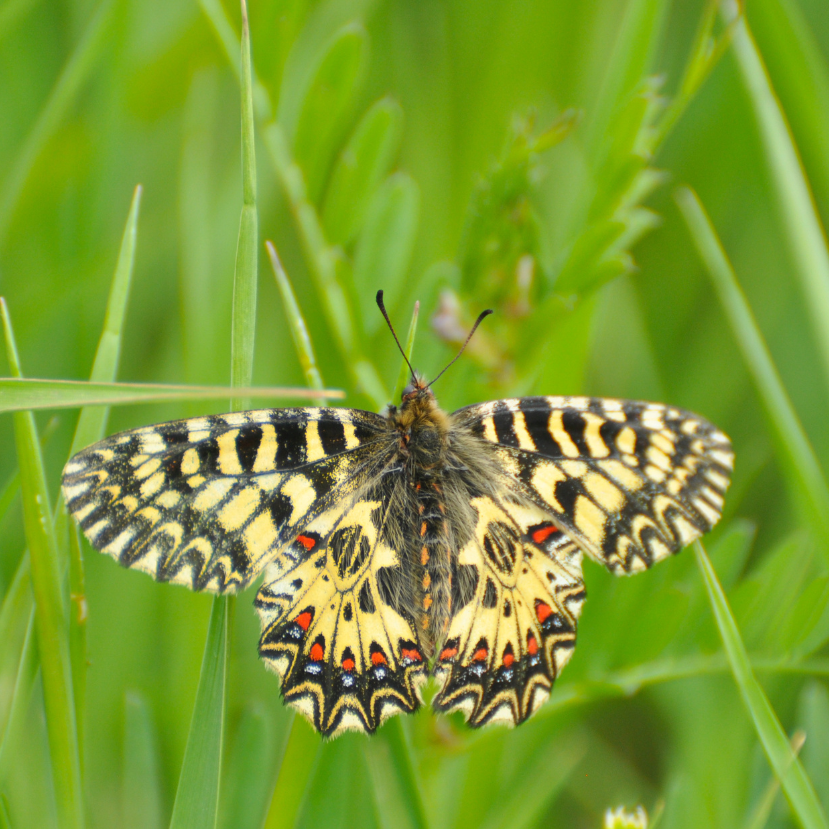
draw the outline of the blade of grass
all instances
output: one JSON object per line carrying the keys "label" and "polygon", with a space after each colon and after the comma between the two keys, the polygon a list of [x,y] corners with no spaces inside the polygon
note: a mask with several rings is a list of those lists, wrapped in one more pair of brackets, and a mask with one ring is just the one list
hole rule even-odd
{"label": "blade of grass", "polygon": [[794,495],[796,501],[805,505],[812,527],[822,541],[821,550],[829,560],[829,489],[812,448],[788,396],[732,267],[701,202],[691,188],[683,187],[676,190],[675,197],[695,244],[718,294],[768,417],[781,462],[789,472],[787,479],[795,482],[797,490]]}
{"label": "blade of grass", "polygon": [[404,389],[410,380],[411,376],[411,372],[409,366],[412,360],[413,347],[416,334],[420,305],[419,301],[415,301],[413,311],[405,343],[405,355],[407,359],[401,360],[401,366],[393,394],[392,401],[400,401]]}
{"label": "blade of grass", "polygon": [[345,393],[337,390],[317,390],[294,387],[255,387],[243,388],[220,386],[201,386],[137,383],[109,383],[31,378],[0,378],[0,412],[90,406],[123,405],[176,400],[214,400],[226,398],[233,393],[246,398],[265,398],[292,397],[316,399],[321,398],[343,398]]}
{"label": "blade of grass", "polygon": [[[10,699],[0,734],[0,768],[3,767],[7,746],[14,743],[13,732],[18,732],[24,722],[37,676],[38,666],[38,657],[34,634],[35,617],[33,608],[29,608],[28,621],[21,649]],[[26,587],[29,596],[28,581]]]}
{"label": "blade of grass", "polygon": [[[755,807],[746,822],[745,829],[763,829],[767,824],[780,788],[780,781],[776,776],[772,776]],[[793,755],[797,757],[806,740],[806,733],[800,730],[795,732],[790,742]]]}
{"label": "blade of grass", "polygon": [[[123,327],[134,267],[138,218],[142,189],[139,184],[134,190],[111,286],[103,328],[90,375],[90,381],[106,382],[115,380],[120,355]],[[88,661],[86,638],[87,611],[82,553],[78,526],[73,521],[69,533],[69,575],[70,599],[75,608],[70,614],[70,649],[80,756],[84,756],[86,673]],[[109,411],[107,407],[83,407],[80,412],[70,451],[70,457],[84,447],[103,438]],[[62,538],[67,529],[68,516],[58,501],[55,523],[57,537]]]}
{"label": "blade of grass", "polygon": [[143,696],[135,692],[127,692],[125,699],[124,713],[125,719],[123,757],[122,800],[123,809],[122,820],[124,829],[161,829],[163,822],[162,796],[158,742],[150,708]]}
{"label": "blade of grass", "polygon": [[[84,822],[81,770],[73,694],[66,605],[61,587],[61,569],[36,426],[32,411],[15,413],[15,436],[20,469],[25,533],[30,555],[31,580],[35,601],[35,618],[42,675],[45,708],[57,808],[62,827],[82,829]],[[10,365],[14,374],[21,375],[20,364],[6,302],[0,298],[0,305]]]}
{"label": "blade of grass", "polygon": [[264,829],[293,829],[296,825],[323,746],[322,740],[301,716],[292,713],[293,718],[276,780]]}
{"label": "blade of grass", "polygon": [[204,654],[189,733],[170,825],[170,829],[214,828],[217,821],[224,721],[228,632],[228,603],[224,597],[216,597],[213,602]]}
{"label": "blade of grass", "polygon": [[417,779],[410,746],[400,717],[394,717],[373,737],[364,744],[364,751],[370,775],[374,784],[372,788],[380,824],[383,829],[422,829],[428,826],[420,785]]}
{"label": "blade of grass", "polygon": [[800,761],[793,753],[787,737],[772,706],[754,675],[735,620],[712,565],[701,543],[694,542],[695,554],[726,654],[739,691],[770,764],[779,780],[797,820],[806,829],[827,829],[829,825],[815,793],[814,788]]}
{"label": "blade of grass", "polygon": [[[214,600],[197,693],[170,829],[193,826],[215,827],[218,820],[219,799],[226,699],[226,679],[229,647],[228,620],[235,608],[233,598],[216,596]],[[231,384],[235,392],[229,404],[234,411],[249,408],[249,401],[238,391],[251,383],[255,337],[258,264],[258,217],[256,201],[256,173],[250,35],[246,3],[241,0],[242,27],[241,50],[241,118],[242,206],[234,277],[231,328]]]}
{"label": "blade of grass", "polygon": [[4,240],[16,206],[32,167],[76,96],[81,86],[89,75],[104,44],[113,9],[116,5],[114,0],[102,0],[89,22],[84,33],[68,60],[14,162],[10,165],[0,193],[0,245]]}
{"label": "blade of grass", "polygon": [[21,16],[29,12],[36,4],[39,0],[7,0],[0,9],[0,42],[11,32],[13,27]]}
{"label": "blade of grass", "polygon": [[291,332],[299,360],[308,385],[313,389],[323,389],[323,383],[308,330],[292,287],[272,242],[266,241],[266,247],[274,274],[282,299],[285,313],[291,327]]}
{"label": "blade of grass", "polygon": [[829,383],[829,248],[812,193],[784,112],[777,97],[761,54],[737,2],[733,0],[724,0],[721,6],[722,16],[726,23],[733,26],[732,46],[741,75],[753,107],[775,189],[776,202],[796,266],[796,273],[807,301],[807,306],[825,374],[825,382]]}

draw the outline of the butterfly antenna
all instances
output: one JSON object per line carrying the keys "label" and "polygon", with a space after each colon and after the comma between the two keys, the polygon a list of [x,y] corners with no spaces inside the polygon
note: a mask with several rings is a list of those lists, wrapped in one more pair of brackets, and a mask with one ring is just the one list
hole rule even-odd
{"label": "butterfly antenna", "polygon": [[383,299],[383,290],[378,290],[376,297],[376,302],[384,318],[401,353],[411,373],[411,377],[415,378],[415,372],[405,352],[400,343],[386,310]]}
{"label": "butterfly antenna", "polygon": [[460,357],[463,353],[465,349],[478,327],[485,318],[493,313],[493,309],[487,309],[479,315],[466,339],[460,349],[458,353],[450,363],[427,385],[427,388],[434,384]]}

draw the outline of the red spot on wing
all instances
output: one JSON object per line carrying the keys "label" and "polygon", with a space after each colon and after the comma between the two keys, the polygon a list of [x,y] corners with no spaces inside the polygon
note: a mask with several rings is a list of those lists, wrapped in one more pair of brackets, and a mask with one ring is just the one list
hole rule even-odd
{"label": "red spot on wing", "polygon": [[411,649],[403,648],[401,651],[401,655],[403,659],[408,659],[414,661],[422,661],[422,656],[417,649]]}
{"label": "red spot on wing", "polygon": [[543,624],[545,621],[553,612],[552,608],[547,604],[537,599],[535,606],[536,613],[539,623]]}
{"label": "red spot on wing", "polygon": [[531,536],[533,541],[538,544],[542,543],[552,534],[559,532],[559,529],[553,525],[546,525],[548,526],[543,526],[533,531]]}
{"label": "red spot on wing", "polygon": [[440,660],[446,660],[454,658],[457,655],[458,651],[457,647],[445,647],[441,652],[438,658]]}
{"label": "red spot on wing", "polygon": [[304,547],[309,552],[316,544],[316,540],[311,537],[303,535],[298,535],[295,540]]}
{"label": "red spot on wing", "polygon": [[506,651],[503,655],[503,665],[508,668],[514,663],[515,659],[514,654],[510,651]]}
{"label": "red spot on wing", "polygon": [[529,655],[536,655],[538,651],[538,644],[536,639],[534,635],[530,634],[528,638],[527,648]]}
{"label": "red spot on wing", "polygon": [[294,620],[302,629],[303,631],[307,631],[310,624],[312,620],[312,614],[308,611],[304,611]]}
{"label": "red spot on wing", "polygon": [[310,658],[314,661],[322,661],[324,654],[323,646],[319,643],[315,643],[312,647],[310,653]]}
{"label": "red spot on wing", "polygon": [[380,651],[375,651],[371,653],[371,661],[373,665],[384,665],[388,664],[385,655]]}
{"label": "red spot on wing", "polygon": [[343,670],[350,672],[354,670],[355,664],[354,660],[350,658],[343,659],[342,666]]}
{"label": "red spot on wing", "polygon": [[486,661],[488,653],[487,649],[484,647],[479,647],[474,653],[472,657],[472,661]]}

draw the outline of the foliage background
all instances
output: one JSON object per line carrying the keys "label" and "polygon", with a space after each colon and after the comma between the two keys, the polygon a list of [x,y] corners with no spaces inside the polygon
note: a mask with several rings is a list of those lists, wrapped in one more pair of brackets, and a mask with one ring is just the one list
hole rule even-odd
{"label": "foliage background", "polygon": [[[400,360],[371,303],[382,286],[402,336],[416,298],[422,305],[414,362],[432,376],[451,358],[459,332],[486,306],[496,308],[461,363],[440,382],[439,399],[447,409],[499,395],[580,393],[661,400],[702,412],[732,436],[739,459],[723,522],[706,542],[763,686],[787,733],[806,732],[801,757],[825,810],[829,810],[829,676],[826,549],[807,521],[734,337],[670,194],[677,183],[691,184],[710,213],[820,462],[829,462],[828,387],[811,308],[800,287],[772,152],[758,129],[756,101],[731,50],[715,62],[670,132],[656,92],[676,101],[689,66],[705,65],[694,39],[711,3],[628,0],[505,2],[497,0],[254,0],[250,9],[255,89],[259,236],[275,241],[304,313],[325,383],[348,391],[346,404],[372,408],[390,397]],[[238,50],[239,10],[233,3],[179,0],[6,0],[0,4],[0,286],[8,303],[26,376],[81,379],[89,376],[133,186],[144,186],[134,278],[122,341],[119,380],[228,384],[231,301],[241,199],[238,58],[216,35],[229,20]],[[692,554],[686,553],[635,579],[618,579],[586,563],[588,595],[576,652],[544,713],[516,731],[469,732],[457,719],[437,720],[427,709],[372,741],[354,734],[323,744],[280,705],[277,680],[258,664],[252,591],[231,605],[224,754],[219,826],[390,826],[395,772],[415,786],[401,802],[421,802],[428,826],[600,826],[605,807],[643,804],[665,827],[796,826],[783,795],[773,800],[772,773],[731,675]],[[162,826],[169,822],[193,712],[211,600],[122,570],[85,546],[88,658],[81,701],[84,791],[89,826]],[[753,0],[747,17],[799,149],[819,218],[829,211],[829,23],[821,0]],[[0,819],[15,827],[55,825],[58,821],[40,679],[21,697],[18,662],[25,630],[6,601],[0,680]],[[260,385],[304,383],[279,293],[264,255],[260,259],[254,381]],[[0,527],[0,585],[8,594],[27,542],[13,478],[16,465],[11,419],[0,421],[0,476],[13,480]],[[279,161],[261,139],[273,115],[288,141],[329,247],[310,246],[296,222]],[[191,402],[112,409],[108,432],[227,406]],[[47,481],[54,497],[74,428],[74,414],[64,409],[45,446]],[[326,300],[318,275],[321,260],[332,266],[348,305]],[[375,366],[385,399],[355,377],[355,355]],[[346,351],[336,336],[336,318],[354,324],[355,346]],[[711,36],[723,45],[729,33],[717,18]],[[412,826],[423,816],[403,808]]]}

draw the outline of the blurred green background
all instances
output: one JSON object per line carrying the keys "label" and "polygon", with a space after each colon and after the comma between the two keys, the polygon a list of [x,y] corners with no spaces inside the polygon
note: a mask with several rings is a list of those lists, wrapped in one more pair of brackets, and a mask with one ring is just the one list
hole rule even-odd
{"label": "blurred green background", "polygon": [[[671,194],[680,183],[693,187],[710,214],[820,463],[829,463],[829,382],[820,339],[829,322],[802,279],[822,278],[819,237],[804,260],[800,204],[824,222],[829,214],[829,21],[824,0],[752,0],[747,30],[703,0],[252,0],[251,9],[260,253],[254,380],[259,385],[304,385],[285,310],[261,242],[275,241],[306,321],[325,385],[347,390],[345,405],[374,409],[391,399],[401,360],[372,302],[380,287],[402,338],[416,299],[422,304],[413,362],[430,377],[442,368],[481,308],[495,308],[463,359],[435,387],[444,408],[516,394],[586,394],[660,400],[698,411],[733,437],[738,462],[722,523],[705,541],[763,688],[788,735],[807,734],[800,756],[825,811],[829,809],[829,583],[825,542],[810,520],[735,337]],[[229,381],[231,300],[241,204],[239,48],[240,10],[232,0],[1,0],[0,10],[0,284],[15,330],[25,376],[88,379],[134,186],[143,184],[135,269],[122,341],[118,380],[226,385]],[[232,603],[219,827],[386,827],[402,807],[414,827],[600,827],[606,807],[644,805],[662,828],[798,826],[775,778],[726,661],[699,570],[690,551],[636,578],[618,580],[588,561],[579,646],[543,712],[518,729],[471,732],[458,718],[438,719],[428,709],[386,725],[374,739],[352,734],[324,744],[280,704],[277,679],[258,662],[253,590]],[[169,825],[196,696],[212,599],[129,572],[85,546],[88,655],[80,664],[81,762],[88,826],[151,827]],[[13,827],[49,827],[58,823],[42,690],[34,656],[21,666],[26,617],[6,600],[0,623],[0,822]],[[4,415],[0,430],[2,537],[0,586],[8,595],[27,543],[14,476],[17,462],[11,416]],[[762,131],[764,99],[744,50],[763,59],[798,149],[814,202],[797,201],[798,172],[779,175],[779,140]],[[75,426],[74,411],[38,412],[50,495],[55,497]],[[227,408],[226,401],[114,407],[106,432]],[[274,119],[288,153],[263,139]],[[344,349],[336,326],[351,325],[354,343]],[[325,284],[338,284],[346,302],[326,298]]]}

